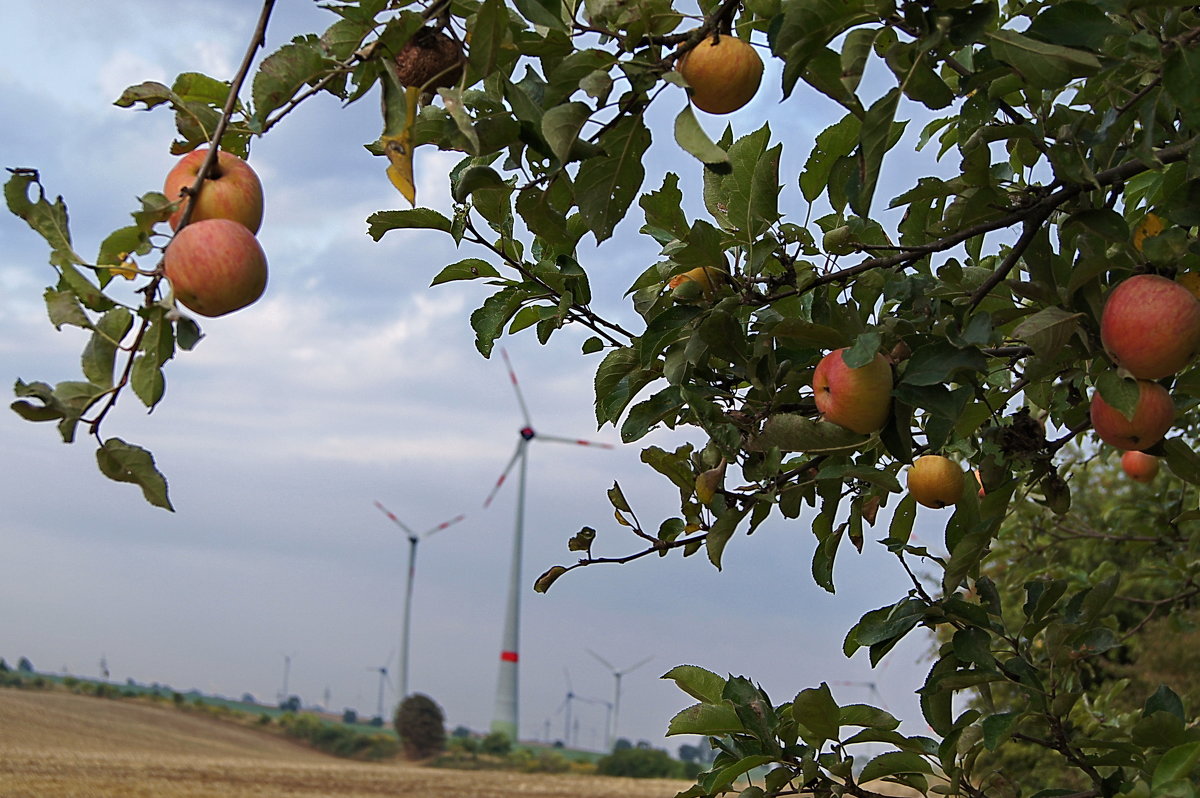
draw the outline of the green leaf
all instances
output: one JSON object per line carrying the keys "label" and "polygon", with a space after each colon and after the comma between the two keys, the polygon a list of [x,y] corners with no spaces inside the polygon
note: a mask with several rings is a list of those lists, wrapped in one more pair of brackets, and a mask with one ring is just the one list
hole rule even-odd
{"label": "green leaf", "polygon": [[1200,761],[1200,741],[1194,741],[1173,747],[1162,756],[1154,770],[1151,786],[1152,790],[1158,790],[1170,782],[1189,777]]}
{"label": "green leaf", "polygon": [[541,594],[546,593],[557,579],[567,572],[566,568],[562,566],[552,566],[535,580],[534,587],[534,591]]}
{"label": "green leaf", "polygon": [[689,102],[675,119],[674,132],[677,144],[685,151],[692,155],[706,165],[729,164],[729,156],[726,151],[714,143],[698,122]]}
{"label": "green leaf", "polygon": [[832,170],[839,159],[849,155],[858,144],[862,121],[853,114],[847,114],[843,119],[818,134],[811,152],[800,174],[799,183],[804,198],[810,202],[822,195],[827,187]]}
{"label": "green leaf", "polygon": [[487,298],[481,307],[472,313],[470,319],[472,328],[476,333],[476,347],[484,357],[489,357],[495,341],[501,335],[506,324],[529,297],[523,286],[515,285],[505,288]]}
{"label": "green leaf", "polygon": [[828,684],[822,682],[819,687],[806,689],[797,694],[791,705],[792,718],[807,731],[807,735],[802,735],[809,744],[818,746],[825,741],[839,739],[841,711],[833,697]]}
{"label": "green leaf", "polygon": [[1200,484],[1200,457],[1182,438],[1172,438],[1163,442],[1164,455],[1168,466],[1174,475],[1192,484]]}
{"label": "green leaf", "polygon": [[1011,736],[1011,732],[1015,721],[1020,717],[1021,713],[1017,711],[990,714],[982,720],[982,728],[985,747],[989,750],[994,751]]}
{"label": "green leaf", "polygon": [[900,751],[895,751],[882,754],[868,762],[858,776],[860,783],[865,783],[878,779],[902,773],[916,773],[929,774],[933,772],[931,766],[927,760],[914,752]]}
{"label": "green leaf", "polygon": [[542,134],[557,159],[562,163],[568,162],[570,152],[577,139],[582,128],[592,114],[592,110],[587,104],[580,102],[571,102],[561,105],[555,106],[545,111],[541,124]]}
{"label": "green leaf", "polygon": [[727,507],[708,531],[704,541],[710,562],[719,570],[722,568],[721,562],[725,546],[736,530],[737,526],[749,511],[749,504],[731,508]]}
{"label": "green leaf", "polygon": [[1172,689],[1165,685],[1159,685],[1155,692],[1148,698],[1143,707],[1143,717],[1149,716],[1159,711],[1165,711],[1177,717],[1181,720],[1187,720],[1183,703],[1179,696]]}
{"label": "green leaf", "polygon": [[856,190],[848,191],[851,209],[860,216],[869,217],[871,205],[884,155],[899,140],[893,124],[900,97],[900,89],[894,88],[872,104],[863,117],[859,138],[858,178]]}
{"label": "green leaf", "polygon": [[596,416],[598,425],[617,422],[630,401],[646,386],[660,375],[654,370],[642,367],[636,350],[627,346],[611,350],[604,358],[597,370],[594,383],[594,391],[596,398]]}
{"label": "green leaf", "polygon": [[71,291],[60,291],[48,287],[44,293],[44,297],[49,318],[55,328],[61,330],[63,325],[71,325],[86,329],[92,329],[92,322],[80,304],[75,293]]}
{"label": "green leaf", "polygon": [[718,675],[701,667],[692,665],[681,665],[673,668],[660,678],[673,680],[680,689],[699,701],[710,704],[717,704],[721,702],[726,680]]}
{"label": "green leaf", "polygon": [[104,475],[115,481],[137,484],[141,487],[145,498],[152,505],[173,511],[174,509],[169,500],[167,483],[164,477],[156,468],[153,456],[146,450],[117,438],[109,438],[97,450],[96,455],[99,468]]}
{"label": "green leaf", "polygon": [[744,727],[731,703],[722,701],[721,703],[699,703],[686,708],[675,715],[670,721],[667,732],[667,736],[682,734],[710,736],[738,733],[744,731]]}
{"label": "green leaf", "polygon": [[865,704],[851,704],[840,708],[839,722],[841,726],[853,726],[892,731],[899,727],[900,721],[887,711]]}
{"label": "green leaf", "polygon": [[1086,51],[1039,41],[1016,31],[1006,30],[997,30],[983,34],[993,55],[999,60],[1009,64],[1034,88],[1053,89],[1063,87],[1074,78],[1090,75],[1100,70],[1101,65],[1096,56]]}
{"label": "green leaf", "polygon": [[1049,360],[1054,359],[1074,334],[1081,331],[1080,319],[1085,315],[1081,313],[1071,313],[1056,306],[1048,306],[1023,320],[1013,331],[1013,336],[1029,344],[1039,357]]}
{"label": "green leaf", "polygon": [[1123,378],[1115,371],[1104,371],[1096,381],[1096,388],[1104,401],[1128,419],[1132,418],[1140,397],[1140,386],[1137,380],[1133,379]]}
{"label": "green leaf", "polygon": [[987,360],[977,348],[972,347],[960,349],[943,340],[924,345],[916,349],[908,361],[900,380],[903,384],[925,386],[952,381],[952,377],[960,371],[966,371],[983,373],[987,371]]}
{"label": "green leaf", "polygon": [[[686,403],[679,388],[675,386],[669,386],[656,393],[650,398],[631,407],[627,417],[620,430],[622,441],[626,443],[638,440],[665,419],[672,418],[684,408]],[[669,426],[675,426],[668,421]]]}
{"label": "green leaf", "polygon": [[667,173],[664,177],[663,184],[659,189],[642,195],[639,199],[639,204],[644,211],[646,224],[642,229],[643,233],[654,234],[650,231],[661,231],[666,234],[659,243],[666,243],[672,239],[684,239],[688,236],[689,227],[686,216],[682,210],[683,196],[678,187],[679,177],[673,173]]}
{"label": "green leaf", "polygon": [[511,38],[509,30],[509,13],[506,4],[500,0],[485,0],[478,8],[474,25],[472,29],[472,42],[467,54],[470,64],[479,75],[490,75],[505,56],[504,47]]}
{"label": "green leaf", "polygon": [[590,158],[581,163],[575,182],[575,196],[583,220],[595,236],[598,243],[610,238],[618,222],[623,218],[639,191],[645,174],[643,158],[651,140],[650,132],[640,117],[630,116],[624,118],[602,136],[599,142],[605,152],[604,156]]}
{"label": "green leaf", "polygon": [[[53,203],[47,202],[36,171],[30,170],[16,170],[4,186],[4,194],[8,208],[12,213],[25,220],[30,227],[45,239],[53,254],[51,262],[57,265],[84,262],[72,249],[67,208],[60,196]],[[35,199],[30,199],[30,191],[34,191]]]}
{"label": "green leaf", "polygon": [[815,453],[839,451],[860,448],[868,438],[831,422],[813,420],[803,415],[791,413],[779,413],[768,418],[761,433],[752,440],[750,448],[756,451],[766,451],[776,446],[783,451],[794,451]]}
{"label": "green leaf", "polygon": [[439,212],[426,208],[417,208],[409,210],[377,211],[367,218],[368,233],[375,241],[379,241],[383,235],[392,230],[417,228],[439,230],[447,233],[451,232],[451,221]]}
{"label": "green leaf", "polygon": [[890,549],[895,549],[908,543],[910,539],[916,515],[916,500],[911,494],[906,493],[899,503],[894,511],[886,542]]}
{"label": "green leaf", "polygon": [[255,119],[260,124],[266,120],[270,113],[287,103],[301,87],[317,79],[331,66],[322,53],[320,40],[313,34],[296,38],[292,42],[281,47],[262,61],[252,83],[252,97]]}
{"label": "green leaf", "polygon": [[468,280],[480,278],[496,278],[500,276],[498,271],[488,262],[477,258],[467,258],[446,266],[431,282],[431,287],[457,280]]}

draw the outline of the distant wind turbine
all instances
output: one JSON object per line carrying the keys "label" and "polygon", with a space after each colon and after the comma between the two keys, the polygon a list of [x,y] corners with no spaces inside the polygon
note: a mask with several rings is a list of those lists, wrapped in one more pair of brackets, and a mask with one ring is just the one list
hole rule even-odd
{"label": "distant wind turbine", "polygon": [[378,692],[378,712],[377,716],[381,719],[385,719],[384,710],[384,698],[385,688],[391,686],[388,677],[388,668],[394,655],[392,651],[384,665],[380,666],[369,667],[368,670],[377,671],[380,677]]}
{"label": "distant wind turbine", "polygon": [[513,551],[510,569],[508,596],[502,640],[494,719],[490,731],[503,733],[515,742],[518,738],[519,726],[519,640],[522,557],[526,493],[527,451],[529,445],[535,438],[545,441],[612,449],[612,444],[536,433],[516,375],[505,350],[500,349],[518,402],[524,424],[520,429],[515,451],[484,503],[485,508],[489,506],[515,466],[519,466],[518,472]]}
{"label": "distant wind turbine", "polygon": [[636,663],[621,670],[616,669],[605,659],[591,649],[586,649],[589,653],[609,670],[613,676],[615,681],[612,714],[612,724],[608,732],[608,751],[612,751],[616,737],[619,714],[621,690],[621,679],[625,675],[648,663],[653,657],[648,657]]}
{"label": "distant wind turbine", "polygon": [[408,695],[409,649],[412,598],[417,548],[419,541],[463,520],[466,516],[461,514],[418,535],[378,501],[374,505],[382,512],[406,534],[410,545],[400,645],[400,659],[398,665],[397,683],[399,700],[403,700]]}

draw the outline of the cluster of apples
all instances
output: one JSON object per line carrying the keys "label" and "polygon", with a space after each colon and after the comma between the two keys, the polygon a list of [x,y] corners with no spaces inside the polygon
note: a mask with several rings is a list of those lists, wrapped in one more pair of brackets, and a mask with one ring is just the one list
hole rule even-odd
{"label": "cluster of apples", "polygon": [[1158,471],[1158,460],[1144,451],[1161,441],[1174,422],[1174,403],[1167,389],[1157,381],[1177,373],[1189,364],[1200,350],[1200,302],[1190,290],[1176,281],[1153,274],[1139,274],[1122,281],[1110,293],[1105,303],[1100,322],[1101,343],[1114,364],[1137,380],[1139,395],[1132,415],[1128,418],[1108,404],[1097,390],[1093,394],[1090,407],[1091,426],[1102,441],[1123,451],[1122,468],[1135,481],[1148,482]]}
{"label": "cluster of apples", "polygon": [[[816,406],[823,419],[860,434],[873,434],[883,429],[891,413],[892,369],[888,359],[878,352],[869,363],[859,367],[850,367],[844,359],[845,348],[826,354],[819,362],[814,372],[812,384]],[[964,472],[954,461],[942,455],[928,454],[917,458],[907,472],[908,492],[922,505],[933,508],[943,508],[957,503],[963,488]]]}
{"label": "cluster of apples", "polygon": [[197,314],[209,317],[225,315],[254,303],[264,292],[267,280],[266,256],[256,237],[263,218],[263,190],[258,176],[245,161],[231,153],[221,150],[192,203],[191,215],[187,226],[179,228],[190,191],[208,154],[207,149],[193,151],[179,160],[166,177],[164,192],[167,197],[179,203],[179,208],[169,219],[170,226],[177,231],[165,251],[163,268],[177,301]]}
{"label": "cluster of apples", "polygon": [[[1089,411],[1093,428],[1100,440],[1123,451],[1122,470],[1134,481],[1150,482],[1159,470],[1158,458],[1143,451],[1159,443],[1173,424],[1175,409],[1170,393],[1157,380],[1174,375],[1190,363],[1200,351],[1200,300],[1188,287],[1159,275],[1141,274],[1126,279],[1111,291],[1101,314],[1101,342],[1113,363],[1138,381],[1139,398],[1130,418],[1108,404],[1097,390],[1093,394]],[[882,430],[891,412],[892,369],[888,360],[878,352],[872,361],[858,368],[846,365],[843,348],[824,356],[815,368],[812,384],[816,406],[823,419],[860,434],[873,434]],[[941,455],[930,454],[919,457],[907,471],[908,490],[921,505],[938,508],[954,505],[962,494],[965,471],[953,461]]]}

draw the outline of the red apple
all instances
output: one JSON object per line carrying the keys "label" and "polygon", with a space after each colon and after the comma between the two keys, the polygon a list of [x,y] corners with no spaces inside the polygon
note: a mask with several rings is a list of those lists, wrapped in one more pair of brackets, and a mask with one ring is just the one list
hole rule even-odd
{"label": "red apple", "polygon": [[[206,219],[230,219],[240,223],[253,233],[258,233],[263,215],[263,194],[261,182],[252,168],[243,159],[221,149],[217,156],[217,161],[206,177],[197,197],[190,221],[194,222]],[[168,219],[172,229],[177,228],[187,202],[183,189],[192,187],[208,153],[207,148],[191,152],[178,161],[165,180],[164,193],[171,201],[180,201],[180,208]]]}
{"label": "red apple", "polygon": [[227,219],[207,219],[190,223],[177,233],[166,249],[164,260],[164,272],[172,286],[176,300],[197,314],[212,317],[220,316],[250,305],[262,295],[267,281],[267,264],[265,255],[255,236],[243,224]]}
{"label": "red apple", "polygon": [[956,504],[962,494],[964,478],[964,471],[950,459],[940,455],[925,455],[918,458],[907,471],[907,486],[910,493],[919,503],[927,507],[938,509]]}
{"label": "red apple", "polygon": [[859,368],[851,368],[843,361],[844,347],[826,355],[817,365],[813,378],[816,407],[824,419],[861,434],[869,434],[879,431],[885,425],[891,409],[892,373],[890,363],[879,353],[872,361]]}
{"label": "red apple", "polygon": [[1157,383],[1146,380],[1138,380],[1140,394],[1132,418],[1128,419],[1104,400],[1098,391],[1093,393],[1090,410],[1091,424],[1102,441],[1122,450],[1143,450],[1152,446],[1163,438],[1172,425],[1175,412],[1174,404],[1167,390]]}
{"label": "red apple", "polygon": [[1122,469],[1129,478],[1136,482],[1145,483],[1152,481],[1159,471],[1159,458],[1141,451],[1131,450],[1125,452],[1121,459]]}
{"label": "red apple", "polygon": [[1102,313],[1100,325],[1101,339],[1104,347],[1114,362],[1138,379],[1158,379],[1177,373],[1191,361],[1200,349],[1200,303],[1187,288],[1172,280],[1152,274],[1141,274],[1126,279],[1110,292]]}

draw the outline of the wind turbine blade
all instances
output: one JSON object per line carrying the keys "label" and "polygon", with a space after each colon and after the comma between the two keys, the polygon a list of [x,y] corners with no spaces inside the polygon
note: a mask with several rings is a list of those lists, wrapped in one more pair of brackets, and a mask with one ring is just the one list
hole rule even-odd
{"label": "wind turbine blade", "polygon": [[401,521],[389,510],[376,500],[374,503],[377,508],[382,512],[394,523],[398,526],[410,537],[415,537],[416,535],[410,528]]}
{"label": "wind turbine blade", "polygon": [[627,674],[646,664],[653,659],[652,655],[627,668],[620,672],[622,675]]}
{"label": "wind turbine blade", "polygon": [[518,443],[513,455],[502,473],[484,502],[483,507],[486,509],[493,500],[521,455],[526,441],[522,438]]}
{"label": "wind turbine blade", "polygon": [[618,671],[606,660],[594,651],[589,648],[587,648],[588,653],[600,662],[609,670],[614,673]]}
{"label": "wind turbine blade", "polygon": [[465,519],[465,514],[461,514],[447,521],[445,521],[424,533],[424,537],[428,537],[457,523]]}
{"label": "wind turbine blade", "polygon": [[614,448],[613,444],[588,440],[549,435],[538,433],[536,437],[540,440],[577,445],[610,449]]}
{"label": "wind turbine blade", "polygon": [[517,377],[507,354],[506,349],[501,348],[501,353],[506,365],[510,379],[526,426],[531,427],[532,423],[530,414],[519,385]]}

